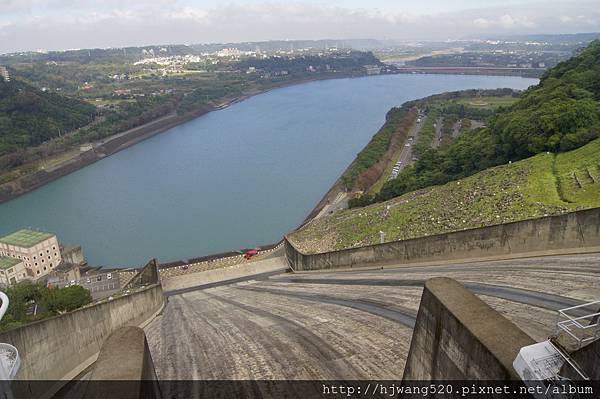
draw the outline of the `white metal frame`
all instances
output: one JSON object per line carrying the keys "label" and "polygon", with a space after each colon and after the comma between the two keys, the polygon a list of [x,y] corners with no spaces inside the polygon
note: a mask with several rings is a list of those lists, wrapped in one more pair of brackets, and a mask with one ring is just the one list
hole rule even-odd
{"label": "white metal frame", "polygon": [[[574,310],[596,305],[600,306],[600,300],[559,310],[559,315],[565,319],[557,321],[557,327],[576,340],[579,347],[588,342],[600,338],[600,312],[591,313],[581,316],[577,316],[570,314]],[[580,332],[579,336],[574,332]],[[583,322],[588,319],[588,322]]]}

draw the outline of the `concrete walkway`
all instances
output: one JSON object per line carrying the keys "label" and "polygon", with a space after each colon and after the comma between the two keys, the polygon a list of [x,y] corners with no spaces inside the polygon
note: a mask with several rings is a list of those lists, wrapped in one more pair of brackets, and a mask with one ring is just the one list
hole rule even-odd
{"label": "concrete walkway", "polygon": [[165,379],[401,379],[424,281],[431,277],[448,276],[464,283],[486,302],[517,324],[536,340],[543,340],[555,330],[556,309],[600,297],[600,254],[547,257],[501,261],[364,271],[295,274],[274,272],[213,285],[171,296],[163,314],[145,328],[159,378]]}

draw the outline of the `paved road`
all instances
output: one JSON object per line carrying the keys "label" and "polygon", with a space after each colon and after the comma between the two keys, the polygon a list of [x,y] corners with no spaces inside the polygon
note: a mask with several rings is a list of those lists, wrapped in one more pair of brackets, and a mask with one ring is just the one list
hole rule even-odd
{"label": "paved road", "polygon": [[145,328],[159,377],[163,379],[395,379],[401,378],[424,281],[434,276],[448,276],[461,281],[489,304],[517,324],[536,340],[542,340],[554,332],[557,309],[600,297],[600,254],[536,258],[527,259],[362,271],[295,274],[286,273],[261,275],[213,285],[169,297],[164,313]]}
{"label": "paved road", "polygon": [[[427,116],[422,117],[420,122],[415,122],[409,131],[408,135],[413,137],[413,141],[406,140],[401,151],[399,156],[395,163],[399,166],[398,172],[402,171],[412,160],[412,145],[418,141],[419,134],[425,121]],[[393,179],[397,177],[397,173],[392,172],[389,179]],[[402,162],[399,165],[398,162]]]}
{"label": "paved road", "polygon": [[315,218],[317,218],[329,215],[337,211],[342,209],[346,209],[348,206],[349,195],[345,192],[340,192],[334,199],[331,203],[325,205],[318,214]]}

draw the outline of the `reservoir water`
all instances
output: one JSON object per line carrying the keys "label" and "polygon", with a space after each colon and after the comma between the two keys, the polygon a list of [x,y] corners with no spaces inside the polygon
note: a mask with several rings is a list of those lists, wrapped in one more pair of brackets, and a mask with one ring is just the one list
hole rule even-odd
{"label": "reservoir water", "polygon": [[419,75],[394,75],[320,81],[278,89],[251,98],[176,127],[0,206],[0,235],[25,226],[56,233],[61,242],[81,244],[90,264],[119,267],[139,265],[154,257],[163,262],[189,258],[274,242],[300,223],[382,124],[389,109],[406,101],[441,92],[473,88],[492,88],[505,87],[524,89],[538,81],[514,76]]}

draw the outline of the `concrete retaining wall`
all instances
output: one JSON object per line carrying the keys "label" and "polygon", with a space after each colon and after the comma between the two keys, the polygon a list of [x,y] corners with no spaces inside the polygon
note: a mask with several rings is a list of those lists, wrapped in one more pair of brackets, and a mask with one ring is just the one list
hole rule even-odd
{"label": "concrete retaining wall", "polygon": [[18,349],[21,356],[21,367],[16,378],[20,380],[52,380],[71,379],[95,360],[106,338],[114,331],[125,326],[137,326],[145,322],[161,309],[164,301],[161,285],[153,285],[138,292],[96,305],[80,309],[73,312],[35,323],[0,334],[0,342],[10,343]]}
{"label": "concrete retaining wall", "polygon": [[[592,381],[600,381],[600,339],[597,340],[592,342],[580,349],[570,353],[571,358]],[[581,380],[582,378],[575,370],[575,369],[566,363],[562,367],[560,374],[562,376],[574,380]]]}
{"label": "concrete retaining wall", "polygon": [[86,387],[86,392],[84,399],[108,398],[129,399],[157,399],[162,398],[152,358],[144,331],[137,327],[130,326],[119,329],[110,335],[103,346],[97,360],[94,365],[90,380]]}
{"label": "concrete retaining wall", "polygon": [[456,281],[448,278],[435,278],[427,281],[423,292],[404,373],[403,380],[467,380],[471,379],[484,380],[520,380],[511,364],[522,347],[536,343],[529,336],[507,319],[494,310]]}
{"label": "concrete retaining wall", "polygon": [[234,279],[284,269],[288,267],[283,257],[277,257],[264,260],[246,263],[242,263],[231,266],[218,268],[210,270],[170,277],[162,278],[162,285],[165,292],[185,289],[207,284]]}
{"label": "concrete retaining wall", "polygon": [[600,252],[600,207],[555,216],[532,219],[510,223],[407,240],[316,254],[304,254],[297,250],[286,236],[285,243],[286,255],[291,267],[296,271],[360,267],[387,263],[408,264],[468,259],[473,260],[493,259],[498,257],[509,258],[571,253]]}

